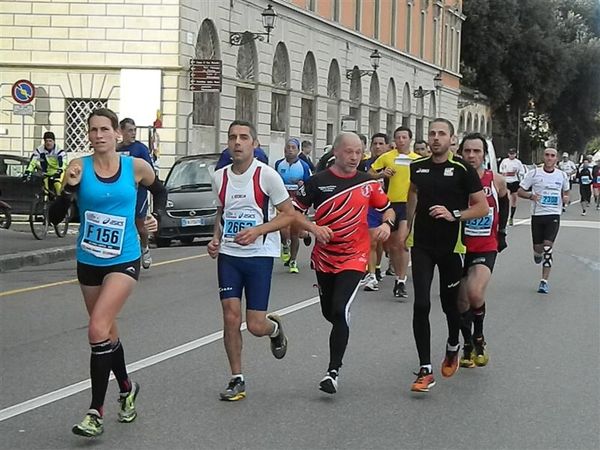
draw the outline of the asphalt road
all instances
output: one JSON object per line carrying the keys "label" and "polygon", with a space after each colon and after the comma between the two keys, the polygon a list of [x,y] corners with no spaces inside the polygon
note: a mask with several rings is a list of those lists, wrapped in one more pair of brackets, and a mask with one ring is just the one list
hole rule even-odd
{"label": "asphalt road", "polygon": [[[142,387],[138,402],[139,418],[132,424],[117,423],[116,383],[111,382],[107,396],[104,435],[92,441],[72,435],[69,428],[81,419],[89,404],[88,369],[87,318],[71,261],[0,274],[0,449],[124,448],[129,449],[314,449],[319,448],[372,449],[599,449],[600,395],[598,376],[600,365],[599,309],[600,275],[600,212],[590,211],[585,218],[579,216],[579,206],[574,204],[564,217],[556,247],[550,295],[536,294],[541,269],[532,262],[529,227],[526,222],[510,229],[508,250],[500,255],[488,293],[485,329],[492,359],[486,368],[462,369],[450,380],[438,374],[447,330],[436,294],[432,309],[432,353],[437,384],[428,395],[409,392],[418,364],[412,331],[412,289],[408,301],[399,302],[391,297],[392,279],[385,278],[380,293],[361,292],[353,306],[350,343],[340,378],[339,393],[332,398],[316,388],[327,367],[329,327],[320,314],[314,275],[309,269],[305,249],[299,275],[288,275],[280,263],[276,264],[270,310],[284,310],[285,329],[290,341],[288,355],[279,362],[270,355],[268,338],[259,339],[244,333],[244,368],[248,397],[236,403],[218,402],[218,394],[229,380],[228,366],[219,333],[222,327],[214,264],[202,245],[153,250],[155,265],[143,274],[135,292],[120,315],[119,325],[127,359]],[[527,206],[521,203],[519,214],[524,218]]]}

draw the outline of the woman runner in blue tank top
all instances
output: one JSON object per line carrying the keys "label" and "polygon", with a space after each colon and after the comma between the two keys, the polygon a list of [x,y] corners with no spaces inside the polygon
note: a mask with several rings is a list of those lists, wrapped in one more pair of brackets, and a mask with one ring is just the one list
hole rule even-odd
{"label": "woman runner in blue tank top", "polygon": [[[139,384],[130,380],[126,369],[123,347],[119,339],[116,318],[133,289],[138,278],[141,254],[138,234],[135,225],[135,208],[138,183],[148,187],[154,195],[156,209],[164,208],[166,201],[166,191],[157,179],[151,166],[144,160],[119,155],[116,150],[118,131],[118,119],[115,113],[108,109],[99,109],[92,112],[88,119],[89,139],[94,150],[92,155],[71,161],[66,171],[63,193],[52,206],[50,214],[53,221],[66,211],[73,195],[76,195],[80,213],[80,226],[77,244],[77,275],[89,316],[88,337],[91,348],[90,370],[91,374],[92,400],[89,409],[82,422],[72,428],[73,433],[87,437],[99,436],[103,431],[103,406],[111,369],[117,380],[120,389],[118,420],[125,423],[132,422],[137,416],[135,400],[139,391]],[[156,231],[156,219],[147,219],[148,231]]]}

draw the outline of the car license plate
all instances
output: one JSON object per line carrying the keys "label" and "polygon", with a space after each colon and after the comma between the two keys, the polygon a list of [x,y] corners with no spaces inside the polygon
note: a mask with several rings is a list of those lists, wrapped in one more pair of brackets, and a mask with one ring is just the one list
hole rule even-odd
{"label": "car license plate", "polygon": [[204,218],[199,217],[201,218],[183,218],[182,221],[182,225],[183,227],[196,226],[201,226],[205,225],[205,222]]}

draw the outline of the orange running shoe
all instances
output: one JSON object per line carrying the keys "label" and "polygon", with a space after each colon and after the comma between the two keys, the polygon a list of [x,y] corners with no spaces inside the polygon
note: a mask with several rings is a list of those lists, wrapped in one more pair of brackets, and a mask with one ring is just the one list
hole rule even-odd
{"label": "orange running shoe", "polygon": [[431,371],[424,367],[421,367],[418,374],[416,379],[413,383],[411,387],[411,391],[418,392],[429,392],[429,388],[434,387],[436,383]]}
{"label": "orange running shoe", "polygon": [[446,355],[442,363],[441,372],[444,377],[450,377],[454,375],[458,369],[459,365],[459,350],[453,351],[446,350]]}

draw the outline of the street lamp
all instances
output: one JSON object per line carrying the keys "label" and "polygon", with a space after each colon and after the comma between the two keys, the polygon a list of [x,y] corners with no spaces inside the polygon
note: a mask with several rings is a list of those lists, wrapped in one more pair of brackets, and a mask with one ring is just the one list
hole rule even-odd
{"label": "street lamp", "polygon": [[276,12],[273,9],[271,4],[268,4],[266,9],[261,12],[263,26],[267,32],[263,33],[256,33],[248,31],[240,32],[229,32],[229,44],[235,46],[241,46],[253,40],[257,40],[264,41],[266,35],[266,41],[270,43],[270,37],[271,31],[275,28],[275,24],[277,16]]}
{"label": "street lamp", "polygon": [[[381,55],[376,48],[370,55],[370,63],[374,70],[365,70],[359,69],[358,72],[359,77],[367,76],[372,76],[377,70],[380,66]],[[346,69],[346,78],[350,80],[353,79],[354,69]]]}
{"label": "street lamp", "polygon": [[425,90],[421,87],[413,91],[413,96],[416,98],[423,98],[428,95],[432,94],[439,90],[443,87],[443,81],[441,72],[438,72],[434,78],[434,90]]}

